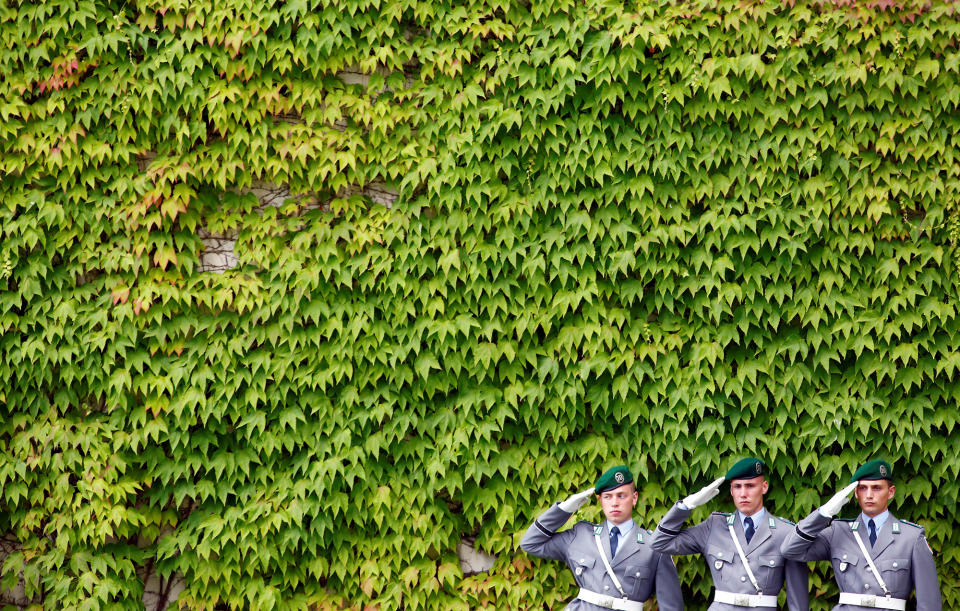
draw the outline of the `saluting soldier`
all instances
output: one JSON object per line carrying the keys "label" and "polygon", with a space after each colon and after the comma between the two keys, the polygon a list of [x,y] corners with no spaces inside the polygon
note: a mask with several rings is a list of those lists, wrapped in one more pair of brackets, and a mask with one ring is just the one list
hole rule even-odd
{"label": "saluting soldier", "polygon": [[[911,591],[916,590],[917,611],[940,611],[942,607],[938,580],[932,552],[926,540],[922,526],[895,518],[888,508],[895,492],[891,465],[883,460],[871,460],[855,471],[849,485],[800,522],[781,547],[785,557],[803,561],[831,560],[841,595],[833,611],[859,611],[865,608],[904,610]],[[861,509],[860,515],[852,520],[835,518],[851,493],[855,493]]]}
{"label": "saluting soldier", "polygon": [[[808,610],[808,567],[802,562],[786,561],[780,551],[781,544],[794,529],[794,524],[767,512],[763,505],[763,496],[769,489],[766,464],[757,458],[744,458],[736,463],[727,473],[698,492],[687,497],[670,509],[658,526],[653,546],[655,550],[677,555],[700,553],[706,556],[716,589],[709,611],[730,611],[746,608],[777,608],[777,596],[786,583],[788,609],[792,611]],[[719,494],[723,482],[730,482],[730,492],[737,509],[735,513],[715,512],[704,521],[688,529],[681,529],[694,507],[701,506]]]}
{"label": "saluting soldier", "polygon": [[[584,611],[602,609],[642,611],[644,602],[656,593],[658,608],[664,611],[683,610],[683,605],[679,579],[671,557],[654,551],[651,546],[652,532],[633,522],[633,512],[639,496],[630,470],[622,465],[610,469],[601,475],[595,486],[556,504],[538,517],[525,533],[520,547],[530,555],[557,560],[568,564],[580,589],[576,599],[566,607],[567,611]],[[581,520],[568,530],[558,532],[559,528],[595,494],[599,495],[606,521],[598,525]]]}

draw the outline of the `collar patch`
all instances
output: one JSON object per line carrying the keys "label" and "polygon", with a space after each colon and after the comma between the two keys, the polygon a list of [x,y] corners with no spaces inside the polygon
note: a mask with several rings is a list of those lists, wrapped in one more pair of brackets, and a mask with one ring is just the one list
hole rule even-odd
{"label": "collar patch", "polygon": [[603,531],[603,526],[601,525],[596,525],[594,528],[594,534],[597,535],[601,535]]}
{"label": "collar patch", "polygon": [[900,527],[899,523],[895,522],[892,525],[892,533],[895,534],[899,534],[900,532]]}

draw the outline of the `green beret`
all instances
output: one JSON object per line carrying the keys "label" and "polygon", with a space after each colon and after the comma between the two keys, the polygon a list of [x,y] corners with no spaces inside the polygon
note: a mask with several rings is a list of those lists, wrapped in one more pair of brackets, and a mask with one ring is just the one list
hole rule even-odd
{"label": "green beret", "polygon": [[765,463],[760,459],[749,457],[741,460],[732,466],[725,476],[726,481],[731,481],[741,479],[750,479],[765,475],[767,471]]}
{"label": "green beret", "polygon": [[892,482],[893,474],[891,465],[887,462],[881,459],[875,459],[864,464],[856,470],[851,479],[851,483],[862,480],[877,480],[884,479]]}
{"label": "green beret", "polygon": [[598,494],[618,488],[634,481],[633,475],[627,466],[621,465],[612,468],[603,473],[597,481],[595,487],[595,492]]}

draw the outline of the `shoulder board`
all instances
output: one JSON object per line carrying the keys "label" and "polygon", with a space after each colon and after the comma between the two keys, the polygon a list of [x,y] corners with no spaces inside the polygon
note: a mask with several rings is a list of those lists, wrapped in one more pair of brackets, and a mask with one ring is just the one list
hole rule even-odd
{"label": "shoulder board", "polygon": [[796,526],[797,525],[793,522],[778,516],[775,516],[776,520],[780,521],[792,526]]}
{"label": "shoulder board", "polygon": [[914,523],[904,520],[901,519],[900,522],[917,528],[923,530],[923,526],[922,526],[918,524]]}
{"label": "shoulder board", "polygon": [[840,522],[853,522],[858,518],[834,518],[833,521]]}
{"label": "shoulder board", "polygon": [[733,515],[732,513],[718,512],[714,512],[710,515],[717,515],[721,516],[726,517]]}

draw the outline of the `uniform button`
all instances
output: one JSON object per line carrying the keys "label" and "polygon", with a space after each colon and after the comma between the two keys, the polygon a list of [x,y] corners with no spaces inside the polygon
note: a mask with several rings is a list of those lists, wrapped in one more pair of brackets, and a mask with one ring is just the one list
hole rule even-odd
{"label": "uniform button", "polygon": [[775,565],[775,561],[771,560],[770,562],[770,566],[774,566]]}
{"label": "uniform button", "polygon": [[899,563],[895,562],[891,565],[895,568],[897,568]]}
{"label": "uniform button", "polygon": [[741,575],[740,579],[743,583],[744,582],[746,581],[746,577],[742,576]]}
{"label": "uniform button", "polygon": [[847,555],[845,553],[842,557],[843,559],[847,559]]}
{"label": "uniform button", "polygon": [[866,583],[865,582],[864,587],[865,589],[869,589],[870,587],[870,585]]}
{"label": "uniform button", "polygon": [[721,552],[716,555],[720,558],[724,557],[723,556],[723,553]]}
{"label": "uniform button", "polygon": [[585,562],[585,558],[581,558],[580,561],[581,563]]}
{"label": "uniform button", "polygon": [[609,590],[609,585],[605,585],[604,588],[605,590]]}
{"label": "uniform button", "polygon": [[640,577],[640,572],[636,572],[635,575],[635,577]]}

